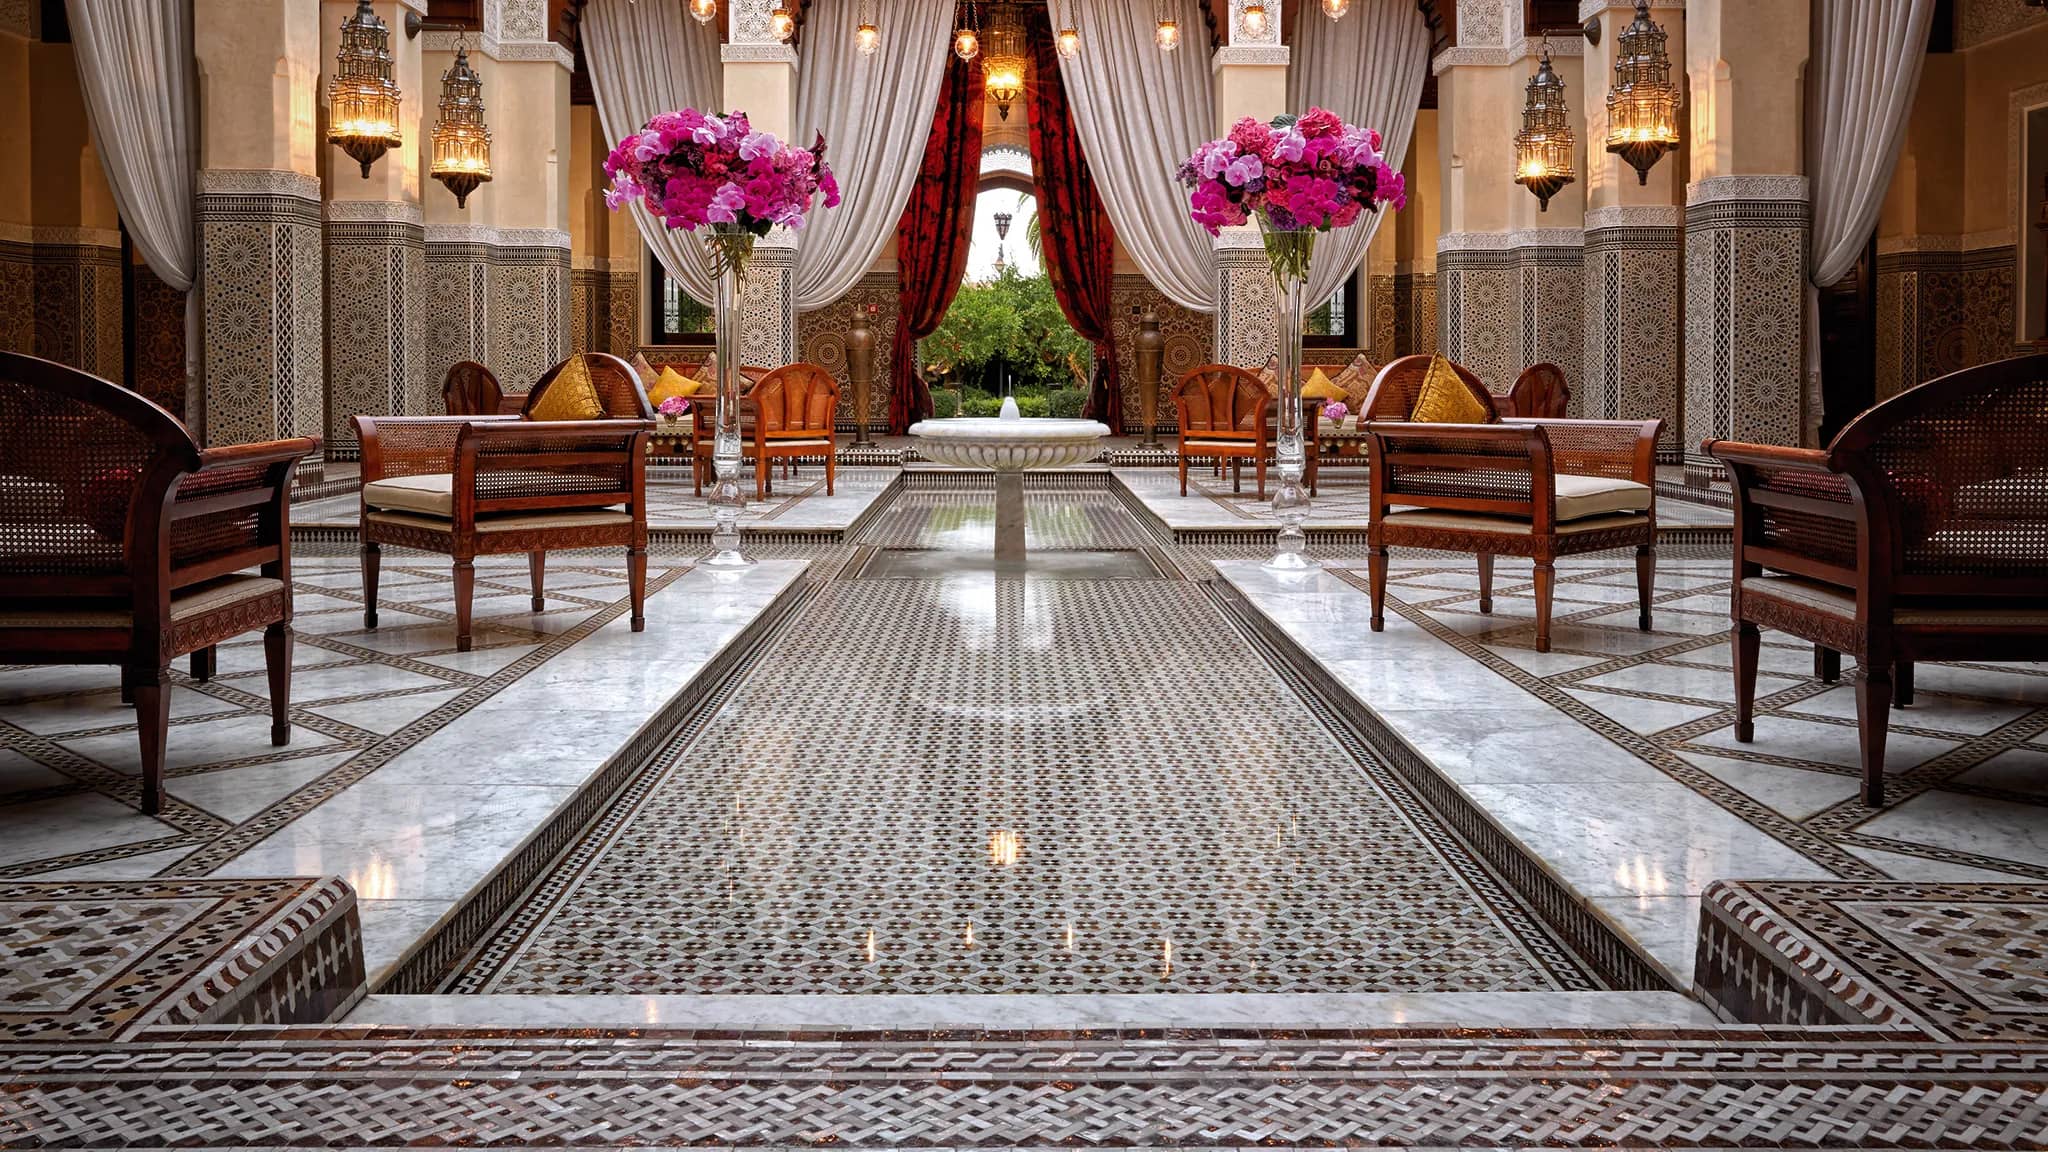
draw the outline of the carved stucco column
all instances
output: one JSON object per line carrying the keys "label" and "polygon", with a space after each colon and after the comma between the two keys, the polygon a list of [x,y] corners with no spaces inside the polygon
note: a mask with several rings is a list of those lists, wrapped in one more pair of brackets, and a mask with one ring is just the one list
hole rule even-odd
{"label": "carved stucco column", "polygon": [[[788,141],[795,141],[795,83],[797,55],[793,47],[776,39],[768,26],[773,0],[731,0],[728,38],[721,50],[725,98],[730,110],[745,111],[754,127]],[[795,272],[797,256],[796,236],[787,229],[777,228],[759,240],[740,287],[741,323],[740,346],[743,364],[775,367],[798,359]]]}

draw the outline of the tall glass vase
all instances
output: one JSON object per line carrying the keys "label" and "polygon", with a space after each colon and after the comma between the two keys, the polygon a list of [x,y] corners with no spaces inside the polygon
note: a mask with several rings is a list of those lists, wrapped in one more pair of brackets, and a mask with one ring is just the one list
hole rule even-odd
{"label": "tall glass vase", "polygon": [[743,461],[741,409],[740,285],[747,259],[752,255],[754,236],[736,223],[707,225],[707,240],[716,273],[714,297],[715,344],[718,372],[714,417],[713,465],[716,477],[711,503],[714,522],[712,537],[714,552],[704,563],[717,567],[746,567],[755,562],[741,552],[739,520],[746,503],[739,477]]}
{"label": "tall glass vase", "polygon": [[1280,526],[1274,555],[1265,563],[1267,568],[1294,572],[1318,566],[1307,554],[1303,524],[1310,510],[1310,497],[1302,482],[1306,467],[1305,416],[1301,392],[1302,333],[1305,286],[1316,233],[1306,229],[1278,229],[1261,217],[1262,235],[1278,298],[1279,391],[1275,456],[1280,479],[1271,506]]}

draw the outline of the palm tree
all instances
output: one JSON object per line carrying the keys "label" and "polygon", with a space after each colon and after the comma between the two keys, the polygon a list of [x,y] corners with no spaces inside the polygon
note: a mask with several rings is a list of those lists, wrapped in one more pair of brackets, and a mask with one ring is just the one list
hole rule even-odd
{"label": "palm tree", "polygon": [[[1044,269],[1046,264],[1044,252],[1040,213],[1035,210],[1025,227],[1025,239],[1040,269]],[[1019,209],[1021,209],[1023,199],[1020,195]]]}

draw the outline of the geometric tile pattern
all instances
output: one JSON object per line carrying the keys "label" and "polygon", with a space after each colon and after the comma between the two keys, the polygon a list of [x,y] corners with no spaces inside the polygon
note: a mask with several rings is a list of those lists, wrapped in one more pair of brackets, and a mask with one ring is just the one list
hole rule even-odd
{"label": "geometric tile pattern", "polygon": [[1711,437],[1780,445],[1799,445],[1809,413],[1803,364],[1784,350],[1800,345],[1804,253],[1810,220],[1807,181],[1800,176],[1723,176],[1690,185],[1684,225],[1685,382],[1683,396],[1683,447],[1688,464],[1718,475],[1719,465],[1699,453],[1699,443]]}
{"label": "geometric tile pattern", "polygon": [[1894,882],[1738,882],[1719,885],[1705,897],[1709,915],[1700,942],[1700,983],[1703,993],[1734,1017],[1755,1022],[1829,1022],[1904,1025],[1958,1040],[2048,1041],[2048,886],[2037,884],[1902,884]]}
{"label": "geometric tile pattern", "polygon": [[[862,535],[862,543],[893,549],[942,549],[980,552],[993,547],[994,534],[989,493],[971,491],[911,491],[902,493],[885,507]],[[1159,543],[1118,502],[1097,491],[1032,491],[1026,502],[1026,550],[1141,549]]]}
{"label": "geometric tile pattern", "polygon": [[869,430],[887,429],[894,335],[900,310],[900,290],[895,273],[876,272],[865,275],[847,293],[829,305],[798,314],[798,343],[801,360],[831,370],[839,384],[840,395],[836,418],[839,428],[852,430],[855,421],[854,395],[848,362],[847,337],[859,309],[873,308],[867,320],[873,337],[869,405]]}
{"label": "geometric tile pattern", "polygon": [[328,325],[335,348],[327,363],[327,408],[330,423],[325,432],[330,445],[351,445],[354,438],[350,415],[435,415],[442,411],[438,376],[428,380],[424,358],[420,354],[425,303],[425,247],[423,226],[416,222],[330,219],[325,222]]}
{"label": "geometric tile pattern", "polygon": [[1586,382],[1574,415],[1600,419],[1662,419],[1665,425],[1658,446],[1659,460],[1677,461],[1682,455],[1679,344],[1679,235],[1676,226],[1635,224],[1587,229],[1584,258],[1585,360]]}
{"label": "geometric tile pattern", "polygon": [[1169,397],[1174,382],[1195,368],[1214,361],[1214,323],[1211,316],[1182,307],[1158,291],[1144,276],[1134,273],[1117,273],[1112,291],[1111,325],[1122,393],[1123,429],[1132,436],[1142,433],[1142,410],[1136,356],[1140,317],[1148,310],[1157,317],[1163,342],[1160,391],[1157,417],[1162,435],[1171,437],[1177,429],[1177,417]]}
{"label": "geometric tile pattern", "polygon": [[[834,582],[822,587],[701,735],[672,748],[506,924],[452,991],[536,993],[819,993],[1520,990],[1598,986],[1448,835],[1352,758],[1194,584],[1154,580],[961,584],[933,579]],[[1090,518],[1049,492],[1032,495],[1033,527],[1063,520],[1078,528],[1129,515],[1105,495]],[[1051,547],[1101,542],[1086,532]]]}
{"label": "geometric tile pattern", "polygon": [[1968,251],[1934,250],[1880,254],[1878,261],[1877,284],[1879,314],[1877,399],[1882,399],[1942,375],[2015,354],[2015,249],[2007,244]]}
{"label": "geometric tile pattern", "polygon": [[221,1022],[314,1023],[325,1021],[359,994],[364,979],[353,892],[333,878],[0,883],[0,1042],[105,1041],[134,1037],[151,1026]]}
{"label": "geometric tile pattern", "polygon": [[209,445],[243,443],[300,435],[321,435],[324,415],[324,261],[319,179],[287,171],[209,169],[202,172],[197,208],[202,274],[206,283],[204,332],[205,440]]}
{"label": "geometric tile pattern", "polygon": [[[1554,623],[1558,631],[1549,655],[1534,654],[1530,573],[1527,565],[1497,568],[1493,614],[1479,615],[1471,560],[1411,560],[1390,574],[1389,607],[1533,696],[1845,879],[1988,880],[2048,879],[2048,665],[1922,665],[1916,672],[1916,702],[1891,712],[1887,807],[1873,811],[1856,800],[1858,765],[1852,663],[1833,686],[1813,678],[1812,647],[1766,631],[1756,703],[1757,739],[1746,744],[1732,740],[1733,699],[1726,560],[1702,566],[1663,551],[1660,558],[1653,632],[1635,629],[1633,569],[1622,561],[1558,569]],[[1364,591],[1365,572],[1345,566],[1335,574]]]}
{"label": "geometric tile pattern", "polygon": [[2038,1147],[2048,1134],[2048,1051],[1823,1034],[1804,1039],[1743,1031],[1600,1037],[1371,1034],[1110,1036],[1077,1034],[910,1038],[800,1036],[765,1044],[673,1033],[507,1035],[354,1031],[128,1045],[83,1062],[41,1048],[0,1049],[9,1120],[24,1141],[42,1146],[178,1144],[356,1147],[400,1141],[425,1146],[830,1146],[856,1148],[1343,1146],[1394,1144],[1415,1147]]}

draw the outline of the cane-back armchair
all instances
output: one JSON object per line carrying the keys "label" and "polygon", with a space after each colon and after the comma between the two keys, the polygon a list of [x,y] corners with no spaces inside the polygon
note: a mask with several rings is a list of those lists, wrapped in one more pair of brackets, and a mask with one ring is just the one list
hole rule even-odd
{"label": "cane-back armchair", "polygon": [[2048,355],[2033,355],[1970,368],[1913,388],[1866,411],[1843,429],[1827,449],[1796,449],[1709,439],[1702,449],[1726,465],[1735,497],[1734,650],[1738,741],[1754,740],[1753,708],[1762,628],[1776,629],[1817,644],[1835,667],[1844,652],[1861,665],[1856,689],[1863,802],[1875,808],[1884,801],[1884,760],[1890,706],[1912,704],[1913,664],[1923,660],[2022,661],[2048,654]]}
{"label": "cane-back armchair", "polygon": [[132,391],[61,364],[0,352],[0,664],[102,664],[119,666],[124,697],[135,703],[140,744],[139,807],[148,814],[161,810],[170,695],[169,663],[190,653],[194,678],[211,676],[214,645],[251,631],[263,630],[274,745],[288,744],[292,601],[288,515],[293,470],[319,443],[310,437],[201,449],[173,415]]}
{"label": "cane-back armchair", "polygon": [[[1180,377],[1171,394],[1179,422],[1177,461],[1181,495],[1186,496],[1190,458],[1206,458],[1231,467],[1234,491],[1242,491],[1242,466],[1247,459],[1253,463],[1257,496],[1265,497],[1267,467],[1276,447],[1278,399],[1270,392],[1258,374],[1226,364],[1203,365]],[[1318,478],[1318,419],[1322,402],[1304,399],[1302,425],[1305,461],[1304,482],[1313,492]]]}
{"label": "cane-back armchair", "polygon": [[[536,420],[525,417],[353,417],[362,448],[361,555],[366,627],[377,627],[377,594],[382,545],[392,545],[448,554],[453,560],[457,649],[471,650],[474,559],[481,555],[527,553],[534,611],[544,610],[544,553],[559,549],[620,546],[627,550],[632,630],[643,631],[647,543],[645,465],[648,442],[654,428],[651,409],[630,365],[607,354],[587,353],[578,357],[602,406],[601,417],[578,420]],[[527,413],[535,411],[545,391],[560,381],[567,362],[550,371],[527,399]]]}
{"label": "cane-back armchair", "polygon": [[1493,410],[1489,393],[1468,370],[1452,365],[1489,423],[1419,423],[1408,420],[1422,391],[1430,357],[1396,359],[1384,369],[1367,404],[1370,463],[1369,564],[1372,630],[1382,630],[1389,547],[1401,546],[1474,553],[1478,563],[1480,612],[1491,613],[1494,556],[1525,556],[1533,560],[1537,652],[1550,651],[1554,560],[1564,556],[1629,547],[1636,549],[1640,628],[1650,628],[1655,534],[1654,446],[1662,421],[1501,420]]}
{"label": "cane-back armchair", "polygon": [[475,361],[461,361],[450,367],[444,377],[443,394],[446,414],[455,416],[515,415],[522,410],[528,398],[526,394],[506,394],[489,368]]}

